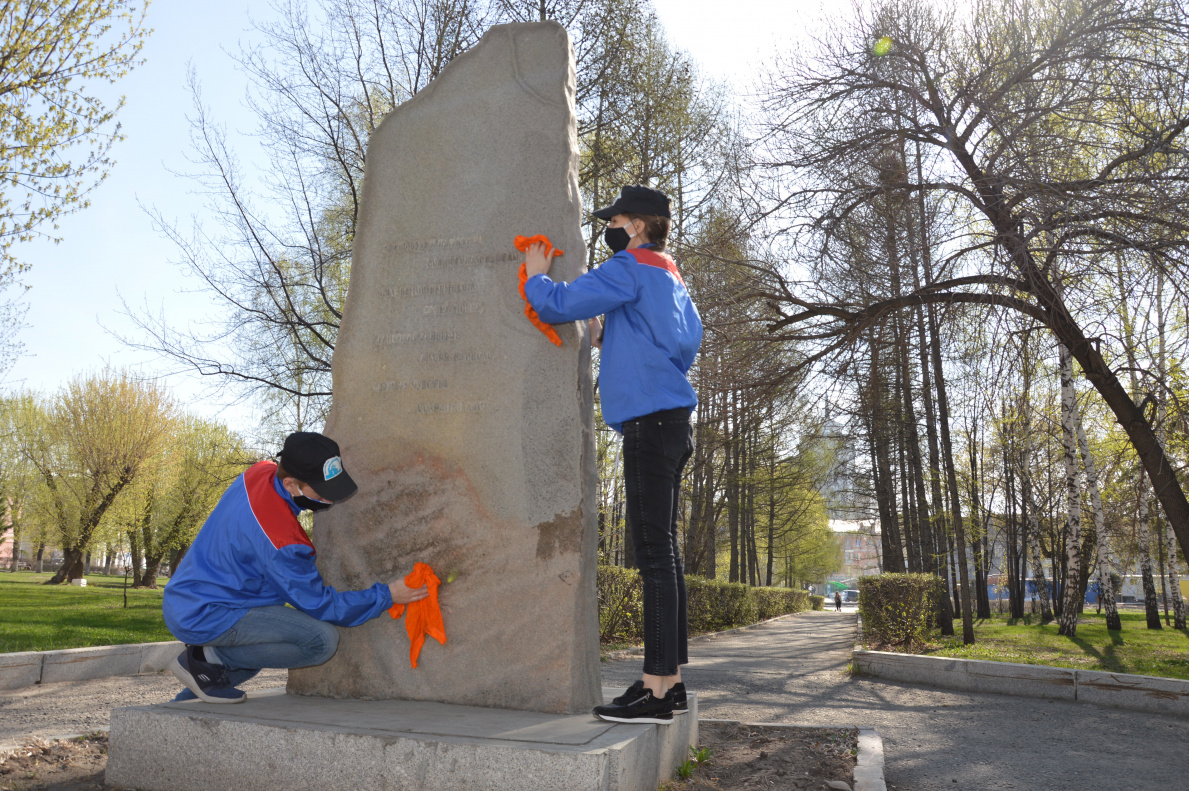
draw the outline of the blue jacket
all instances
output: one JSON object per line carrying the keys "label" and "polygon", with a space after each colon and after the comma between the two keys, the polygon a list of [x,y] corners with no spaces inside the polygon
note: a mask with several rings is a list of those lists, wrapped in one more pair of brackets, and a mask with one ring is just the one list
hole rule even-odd
{"label": "blue jacket", "polygon": [[261,460],[236,479],[211,513],[164,591],[163,613],[166,626],[181,642],[200,645],[209,642],[228,630],[251,608],[288,603],[315,618],[344,626],[355,626],[382,614],[392,605],[390,590],[383,582],[361,591],[340,592],[324,583],[314,561],[315,549],[295,516],[301,511],[275,477],[276,463]]}
{"label": "blue jacket", "polygon": [[600,369],[601,406],[605,422],[620,433],[624,422],[661,410],[697,407],[697,397],[686,376],[699,349],[703,330],[701,319],[672,259],[668,255],[642,247],[618,252],[598,267],[567,283],[554,282],[546,275],[533,276],[525,284],[525,294],[543,321],[553,324],[586,319],[606,314]]}

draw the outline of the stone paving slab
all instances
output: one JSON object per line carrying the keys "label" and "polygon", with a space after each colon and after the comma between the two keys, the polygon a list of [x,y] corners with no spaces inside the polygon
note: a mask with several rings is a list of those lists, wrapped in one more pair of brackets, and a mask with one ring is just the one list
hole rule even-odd
{"label": "stone paving slab", "polygon": [[[389,791],[432,788],[495,791],[566,789],[598,791],[652,791],[684,760],[689,746],[697,744],[697,700],[691,695],[690,711],[667,726],[611,724],[588,715],[554,715],[415,701],[359,701],[285,695],[281,689],[254,694],[244,704],[214,705],[196,701],[117,709],[112,712],[107,783],[152,791],[220,791],[234,787],[265,791],[324,791],[330,787]],[[609,698],[620,691],[608,689],[603,693]]]}

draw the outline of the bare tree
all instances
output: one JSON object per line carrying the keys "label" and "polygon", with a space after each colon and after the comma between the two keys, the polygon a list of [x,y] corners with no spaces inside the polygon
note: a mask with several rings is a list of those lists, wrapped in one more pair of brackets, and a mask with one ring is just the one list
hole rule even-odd
{"label": "bare tree", "polygon": [[[1189,123],[1186,94],[1189,30],[1181,4],[1156,0],[979,0],[964,18],[916,0],[891,0],[841,27],[805,58],[791,61],[775,76],[769,95],[770,126],[756,167],[770,189],[763,220],[770,233],[796,236],[795,256],[832,256],[849,241],[844,231],[853,214],[880,202],[890,189],[942,196],[950,206],[955,232],[936,277],[899,295],[856,301],[833,282],[805,282],[786,268],[770,270],[762,293],[785,313],[769,327],[774,336],[808,345],[800,365],[813,365],[856,343],[870,327],[918,305],[984,305],[1017,313],[1049,331],[1064,345],[1127,435],[1183,548],[1189,546],[1189,506],[1168,456],[1140,405],[1133,400],[1108,361],[1110,340],[1085,330],[1099,318],[1097,292],[1114,278],[1106,263],[1119,253],[1134,267],[1160,268],[1179,295],[1186,281],[1181,255],[1189,244],[1189,203],[1185,195],[1187,159],[1180,142]],[[927,165],[918,179],[896,162],[905,140],[921,145]],[[850,171],[850,178],[837,178],[843,163],[885,161],[890,157],[894,166]],[[884,36],[890,47],[871,48]]]}

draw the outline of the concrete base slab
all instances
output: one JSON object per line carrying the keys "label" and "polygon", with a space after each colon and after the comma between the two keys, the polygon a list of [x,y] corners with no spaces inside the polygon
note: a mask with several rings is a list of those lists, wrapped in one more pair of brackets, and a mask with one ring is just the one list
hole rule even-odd
{"label": "concrete base slab", "polygon": [[[522,791],[564,789],[600,791],[653,791],[687,757],[688,747],[697,744],[697,699],[691,693],[688,714],[675,716],[673,725],[612,724],[588,715],[555,715],[414,701],[361,701],[286,695],[281,689],[253,694],[242,704],[216,705],[195,701],[116,709],[112,712],[106,784],[155,791],[224,791],[229,788],[250,788],[256,791],[332,791],[338,789],[381,791],[430,790]],[[607,700],[623,690],[605,690]]]}

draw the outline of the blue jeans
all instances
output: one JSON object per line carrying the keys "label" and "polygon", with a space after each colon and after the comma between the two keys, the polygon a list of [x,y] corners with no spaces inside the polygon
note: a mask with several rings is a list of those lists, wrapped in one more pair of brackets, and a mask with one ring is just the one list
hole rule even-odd
{"label": "blue jeans", "polygon": [[[228,630],[203,646],[208,661],[218,661],[228,668],[231,686],[238,686],[256,675],[264,668],[292,668],[319,665],[329,660],[337,651],[339,636],[335,627],[298,610],[281,605],[250,609]],[[174,701],[196,699],[190,689],[183,689]]]}
{"label": "blue jeans", "polygon": [[635,559],[643,580],[644,674],[664,676],[676,675],[679,664],[687,664],[687,608],[684,572],[679,550],[677,528],[680,485],[683,470],[693,451],[693,433],[689,409],[674,409],[651,414],[623,423],[623,439],[627,521],[632,535]]}

